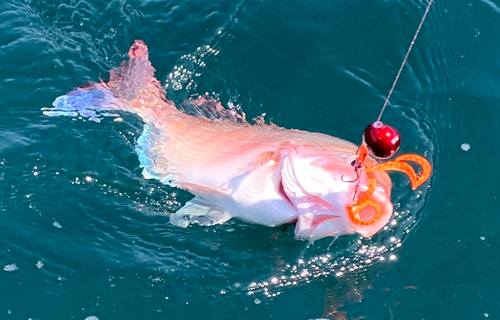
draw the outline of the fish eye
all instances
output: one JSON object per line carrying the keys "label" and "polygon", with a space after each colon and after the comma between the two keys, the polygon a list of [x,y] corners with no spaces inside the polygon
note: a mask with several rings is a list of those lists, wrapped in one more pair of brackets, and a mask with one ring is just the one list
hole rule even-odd
{"label": "fish eye", "polygon": [[356,160],[352,160],[350,163],[350,165],[354,167],[356,165],[357,161]]}

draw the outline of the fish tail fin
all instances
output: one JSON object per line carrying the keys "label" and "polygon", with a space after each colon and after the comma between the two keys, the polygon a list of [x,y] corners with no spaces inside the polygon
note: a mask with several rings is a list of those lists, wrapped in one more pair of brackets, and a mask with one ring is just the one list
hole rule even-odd
{"label": "fish tail fin", "polygon": [[107,116],[116,114],[103,113],[100,111],[115,111],[122,110],[138,114],[144,121],[153,120],[161,110],[162,114],[176,109],[172,102],[166,100],[165,91],[154,75],[155,71],[150,62],[148,48],[142,40],[135,40],[128,53],[129,59],[122,62],[120,66],[111,70],[109,80],[89,84],[77,88],[63,96],[58,97],[53,103],[53,108],[43,108],[44,114],[50,116],[57,116],[64,115],[85,117],[97,122],[101,121],[101,116]]}
{"label": "fish tail fin", "polygon": [[[165,101],[165,91],[162,87],[160,81],[155,78],[155,70],[149,59],[149,51],[145,43],[141,40],[135,40],[128,52],[129,59],[122,62],[121,66],[115,68],[110,71],[110,78],[105,84],[113,93],[115,97],[131,102],[141,100],[145,104],[150,100],[157,103],[156,99]],[[135,107],[141,103],[136,103]]]}

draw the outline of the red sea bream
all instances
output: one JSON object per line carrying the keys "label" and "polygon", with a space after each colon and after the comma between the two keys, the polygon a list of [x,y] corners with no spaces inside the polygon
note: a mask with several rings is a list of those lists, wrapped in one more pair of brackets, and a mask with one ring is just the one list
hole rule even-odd
{"label": "red sea bream", "polygon": [[[358,220],[347,215],[347,208],[353,204],[357,195],[367,190],[367,175],[363,171],[358,178],[354,168],[358,146],[351,143],[325,134],[280,128],[276,125],[252,124],[245,121],[244,117],[208,98],[203,97],[191,102],[199,112],[198,116],[179,111],[173,103],[166,99],[165,91],[154,75],[155,71],[149,60],[147,46],[141,41],[136,41],[128,52],[129,58],[119,67],[112,70],[108,81],[90,84],[77,88],[55,100],[51,109],[45,109],[46,115],[82,115],[98,122],[103,111],[122,110],[133,113],[142,118],[144,125],[143,133],[137,140],[136,150],[146,178],[158,179],[165,184],[186,190],[195,196],[178,211],[170,215],[170,222],[180,227],[186,227],[191,224],[210,225],[222,223],[232,218],[237,218],[248,222],[272,227],[287,224],[295,224],[295,238],[313,241],[325,237],[356,233],[368,238],[378,232],[389,220],[394,210],[390,199],[391,181],[386,172],[377,172],[373,174],[376,186],[369,200],[379,206],[380,212],[374,220],[375,210],[368,206],[359,212]],[[376,165],[373,159],[367,158],[367,164]]]}

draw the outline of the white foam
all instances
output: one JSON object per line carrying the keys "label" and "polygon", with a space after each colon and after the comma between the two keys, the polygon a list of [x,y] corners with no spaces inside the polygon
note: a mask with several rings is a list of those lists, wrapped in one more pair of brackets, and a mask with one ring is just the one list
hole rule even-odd
{"label": "white foam", "polygon": [[19,269],[15,263],[12,264],[6,265],[5,265],[3,269],[3,271],[9,272],[13,272],[18,270]]}

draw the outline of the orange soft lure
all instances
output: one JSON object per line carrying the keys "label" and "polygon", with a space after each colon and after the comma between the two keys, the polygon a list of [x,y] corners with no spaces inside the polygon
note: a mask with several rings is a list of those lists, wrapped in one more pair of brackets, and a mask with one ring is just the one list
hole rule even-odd
{"label": "orange soft lure", "polygon": [[[360,170],[366,172],[368,180],[367,189],[362,195],[357,197],[356,202],[352,205],[347,207],[348,214],[352,222],[361,225],[370,225],[379,219],[381,215],[381,209],[379,205],[370,199],[374,192],[376,185],[376,181],[374,176],[374,172],[378,172],[399,171],[407,174],[410,180],[412,189],[414,190],[423,184],[430,176],[432,171],[432,167],[429,161],[424,157],[414,154],[404,154],[395,158],[394,160],[380,163],[372,166],[367,166],[366,159],[369,154],[369,150],[364,142],[359,149],[357,155],[357,161],[360,166]],[[411,161],[421,166],[421,173],[417,174],[414,168],[406,161]],[[362,212],[366,210],[371,211],[370,220],[362,219]]]}

